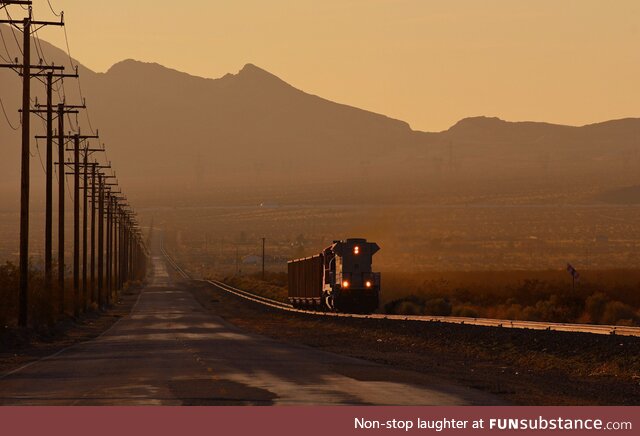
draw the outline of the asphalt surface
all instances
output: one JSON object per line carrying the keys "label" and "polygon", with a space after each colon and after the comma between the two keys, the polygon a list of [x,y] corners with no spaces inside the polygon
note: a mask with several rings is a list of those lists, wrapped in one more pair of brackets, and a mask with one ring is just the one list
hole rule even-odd
{"label": "asphalt surface", "polygon": [[491,405],[500,403],[496,397],[477,391],[444,382],[427,383],[417,374],[306,347],[277,341],[247,333],[206,312],[187,289],[189,282],[171,279],[163,256],[154,256],[151,283],[142,291],[130,315],[121,319],[102,335],[94,340],[78,344],[0,376],[0,405],[269,405],[276,404],[341,405],[464,405],[468,404]]}

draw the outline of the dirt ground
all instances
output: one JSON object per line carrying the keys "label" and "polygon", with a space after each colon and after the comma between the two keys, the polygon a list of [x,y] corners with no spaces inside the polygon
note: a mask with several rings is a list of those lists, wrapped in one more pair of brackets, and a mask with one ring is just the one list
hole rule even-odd
{"label": "dirt ground", "polygon": [[497,395],[504,401],[518,405],[640,405],[640,338],[457,325],[453,324],[346,318],[330,318],[284,312],[244,300],[201,282],[193,282],[192,291],[199,302],[212,313],[248,331],[291,342],[299,343],[329,351],[388,365],[393,368],[409,369],[436,379],[444,379]]}

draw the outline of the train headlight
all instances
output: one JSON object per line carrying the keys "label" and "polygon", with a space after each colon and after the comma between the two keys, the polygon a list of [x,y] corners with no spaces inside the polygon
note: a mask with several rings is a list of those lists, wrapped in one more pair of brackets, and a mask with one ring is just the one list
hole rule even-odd
{"label": "train headlight", "polygon": [[353,250],[354,254],[357,255],[360,253],[360,248],[359,246],[355,246]]}
{"label": "train headlight", "polygon": [[371,288],[372,286],[372,282],[369,280],[368,279],[365,283],[365,285],[367,288]]}
{"label": "train headlight", "polygon": [[348,288],[350,284],[349,281],[345,280],[342,283],[342,287],[344,288]]}

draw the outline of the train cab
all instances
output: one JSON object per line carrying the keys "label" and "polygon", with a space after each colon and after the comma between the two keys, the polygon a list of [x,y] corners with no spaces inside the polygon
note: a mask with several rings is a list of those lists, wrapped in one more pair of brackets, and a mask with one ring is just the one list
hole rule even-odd
{"label": "train cab", "polygon": [[380,273],[373,272],[372,267],[373,255],[381,249],[376,243],[360,238],[352,238],[342,241],[335,241],[323,251],[324,271],[323,301],[326,306],[331,309],[343,312],[353,312],[370,313],[376,310],[379,304],[380,280]]}

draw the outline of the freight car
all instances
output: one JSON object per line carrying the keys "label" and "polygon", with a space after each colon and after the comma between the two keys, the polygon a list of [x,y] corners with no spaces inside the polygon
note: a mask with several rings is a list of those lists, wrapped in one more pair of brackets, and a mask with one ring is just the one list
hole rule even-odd
{"label": "freight car", "polygon": [[372,272],[372,257],[380,249],[376,243],[357,238],[352,238],[335,242],[315,256],[288,261],[288,295],[290,303],[297,308],[358,313],[370,313],[376,310],[379,304],[380,282],[380,273]]}

